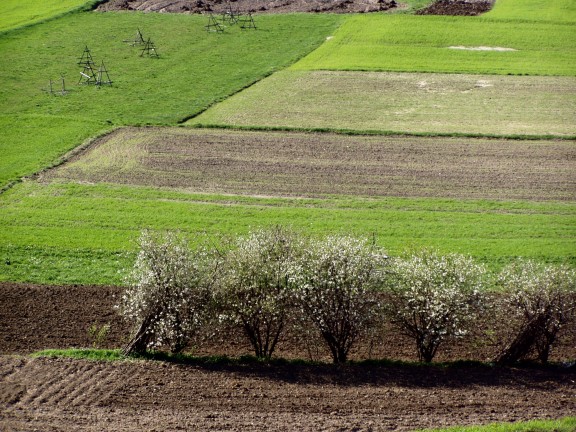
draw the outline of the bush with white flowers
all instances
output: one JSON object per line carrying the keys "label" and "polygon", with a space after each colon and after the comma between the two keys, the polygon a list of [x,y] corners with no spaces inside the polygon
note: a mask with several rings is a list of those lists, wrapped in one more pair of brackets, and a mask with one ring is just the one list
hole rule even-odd
{"label": "bush with white flowers", "polygon": [[519,319],[519,325],[514,330],[512,339],[496,359],[497,364],[508,364],[521,360],[528,359],[534,352],[543,363],[547,362],[551,348],[556,339],[559,332],[569,320],[574,319],[576,312],[576,271],[566,266],[545,265],[528,260],[520,260],[504,268],[499,276],[499,283],[505,289],[504,294],[507,302]]}
{"label": "bush with white flowers", "polygon": [[222,310],[222,317],[230,320],[242,327],[254,350],[256,356],[260,358],[271,358],[286,323],[287,315],[293,299],[289,271],[293,261],[301,252],[301,243],[295,234],[284,228],[275,227],[267,229],[261,229],[251,232],[248,236],[238,238],[232,248],[226,255],[223,269],[218,280],[218,302]]}
{"label": "bush with white flowers", "polygon": [[190,339],[200,326],[205,318],[210,305],[211,261],[206,251],[202,248],[191,251],[188,242],[182,237],[172,232],[162,234],[144,231],[139,238],[139,252],[135,263],[126,280],[128,286],[122,296],[118,308],[120,312],[134,327],[134,334],[124,350],[124,354],[141,353],[149,349],[166,346],[174,353],[181,352],[188,344]]}
{"label": "bush with white flowers", "polygon": [[389,294],[387,308],[393,323],[405,334],[414,339],[420,361],[431,362],[442,342],[450,338],[463,336],[467,331],[467,327],[481,309],[486,271],[484,267],[474,262],[471,258],[458,254],[442,255],[434,251],[424,250],[405,258],[398,258],[391,260],[386,281],[387,290]]}
{"label": "bush with white flowers", "polygon": [[383,251],[371,245],[364,239],[359,239],[347,236],[332,236],[321,240],[314,240],[309,243],[298,264],[292,268],[292,278],[295,283],[295,292],[298,304],[305,317],[315,326],[330,349],[334,363],[346,362],[350,349],[357,338],[372,322],[377,312],[377,288],[382,282],[386,257]]}

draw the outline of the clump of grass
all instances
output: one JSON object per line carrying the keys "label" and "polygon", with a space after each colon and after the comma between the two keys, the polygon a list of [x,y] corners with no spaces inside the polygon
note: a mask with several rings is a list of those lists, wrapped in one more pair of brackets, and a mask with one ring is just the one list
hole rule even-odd
{"label": "clump of grass", "polygon": [[48,349],[36,352],[32,354],[32,357],[58,357],[80,359],[97,360],[112,361],[126,359],[121,353],[121,349],[107,349],[85,348],[72,348],[70,349]]}

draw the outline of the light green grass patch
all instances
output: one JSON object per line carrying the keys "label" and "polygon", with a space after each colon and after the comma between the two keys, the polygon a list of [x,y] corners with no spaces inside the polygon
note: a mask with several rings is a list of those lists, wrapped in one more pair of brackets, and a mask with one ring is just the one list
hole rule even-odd
{"label": "light green grass patch", "polygon": [[36,352],[31,354],[32,357],[58,357],[78,359],[83,359],[99,361],[114,361],[127,359],[125,358],[119,349],[98,349],[81,348],[77,349],[48,349]]}
{"label": "light green grass patch", "polygon": [[[500,21],[476,17],[423,16],[366,14],[350,18],[319,48],[293,66],[294,70],[348,70],[456,73],[534,75],[555,75],[574,76],[576,72],[576,46],[573,42],[576,37],[576,30],[574,26],[553,23]],[[451,49],[450,47],[476,48],[481,47],[513,49],[512,51]]]}
{"label": "light green grass patch", "polygon": [[248,89],[226,100],[191,120],[187,124],[271,127],[348,129],[366,131],[389,131],[415,133],[452,133],[490,135],[576,135],[576,79],[571,77],[514,77],[475,75],[322,71],[309,72],[288,70],[276,73]]}
{"label": "light green grass patch", "polygon": [[483,16],[489,18],[517,20],[544,21],[559,23],[559,22],[572,23],[576,23],[576,3],[572,0],[497,0],[492,10]]}
{"label": "light green grass patch", "polygon": [[[61,156],[66,150],[78,145],[88,136],[100,133],[104,126],[108,128],[118,125],[174,124],[208,107],[271,73],[292,63],[319,45],[342,18],[334,15],[269,15],[256,17],[258,30],[243,31],[237,26],[228,28],[224,34],[207,33],[204,28],[207,17],[181,14],[104,13],[70,13],[62,18],[0,35],[0,74],[3,84],[0,88],[0,114],[4,126],[0,140],[0,152],[9,149],[11,155],[0,163],[11,167],[0,166],[0,187],[22,175],[30,174]],[[87,44],[98,69],[103,60],[114,85],[98,89],[93,86],[78,85],[82,68],[77,64]],[[134,40],[137,29],[155,42],[160,59],[140,57],[142,47],[134,47],[123,40]],[[50,79],[55,81],[54,90],[60,90],[60,74],[64,74],[68,94],[51,96],[47,91]],[[40,133],[46,127],[46,137]]]}
{"label": "light green grass patch", "polygon": [[86,5],[87,6],[95,3],[94,0],[89,1],[85,0],[2,0],[0,3],[0,32],[22,26],[42,21],[74,10]]}
{"label": "light green grass patch", "polygon": [[573,432],[576,428],[576,417],[566,417],[555,420],[536,420],[524,422],[504,423],[497,423],[481,426],[470,426],[454,427],[438,429],[425,429],[418,432]]}
{"label": "light green grass patch", "polygon": [[0,155],[0,186],[10,181],[35,172],[58,161],[57,155],[63,154],[96,133],[102,132],[107,129],[107,125],[101,122],[71,117],[32,115],[0,115]]}
{"label": "light green grass patch", "polygon": [[94,283],[121,284],[123,277],[121,270],[130,264],[141,228],[178,229],[189,233],[202,232],[212,237],[241,234],[259,226],[288,225],[314,235],[333,233],[374,236],[377,242],[393,255],[411,248],[434,247],[443,252],[458,252],[470,254],[496,269],[519,255],[547,262],[565,262],[576,266],[576,208],[574,203],[542,202],[538,203],[467,200],[338,197],[323,199],[271,198],[192,194],[169,190],[108,185],[44,184],[24,182],[5,193],[0,205],[0,280],[9,280],[42,283]]}

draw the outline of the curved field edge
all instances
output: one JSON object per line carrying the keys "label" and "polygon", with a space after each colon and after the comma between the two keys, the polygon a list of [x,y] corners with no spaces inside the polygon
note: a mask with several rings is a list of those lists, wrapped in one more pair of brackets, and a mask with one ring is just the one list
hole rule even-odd
{"label": "curved field edge", "polygon": [[33,0],[3,0],[0,4],[0,33],[13,30],[30,25],[39,24],[51,19],[57,18],[73,12],[90,10],[104,0],[44,0],[40,2]]}
{"label": "curved field edge", "polygon": [[[32,174],[53,163],[67,151],[81,144],[84,139],[121,125],[174,124],[200,112],[268,75],[291,64],[318,46],[343,18],[332,15],[270,15],[258,17],[258,31],[244,31],[235,26],[222,35],[205,32],[206,17],[179,14],[105,13],[73,13],[38,25],[0,34],[0,73],[7,84],[0,89],[0,117],[4,128],[0,137],[0,153],[10,156],[0,159],[0,185],[5,185],[23,176]],[[91,85],[78,85],[81,68],[77,63],[87,44],[97,67],[104,61],[113,84],[99,89]],[[160,59],[141,57],[141,49],[125,42],[133,39],[137,29],[155,42]],[[66,94],[61,96],[61,73],[65,79]],[[53,96],[48,92],[50,78],[53,82]],[[59,129],[62,136],[54,136]]]}
{"label": "curved field edge", "polygon": [[516,136],[533,137],[545,136],[572,137],[576,132],[573,120],[576,115],[576,77],[518,77],[483,75],[330,71],[305,71],[285,70],[272,75],[249,88],[214,106],[185,124],[195,126],[218,125],[249,128],[291,128],[298,129],[366,131],[373,133],[391,132],[426,135]]}

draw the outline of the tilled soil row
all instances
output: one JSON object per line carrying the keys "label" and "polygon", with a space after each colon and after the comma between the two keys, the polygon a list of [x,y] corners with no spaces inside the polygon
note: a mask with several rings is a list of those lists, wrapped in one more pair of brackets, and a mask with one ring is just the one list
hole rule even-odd
{"label": "tilled soil row", "polygon": [[449,368],[388,366],[384,367],[349,366],[345,367],[298,365],[217,365],[212,367],[139,361],[103,362],[46,358],[35,359],[1,356],[0,361],[0,425],[2,430],[82,431],[201,430],[335,431],[340,430],[372,431],[387,430],[410,430],[418,428],[562,417],[576,412],[576,389],[574,373],[552,369],[497,369],[467,366]]}

